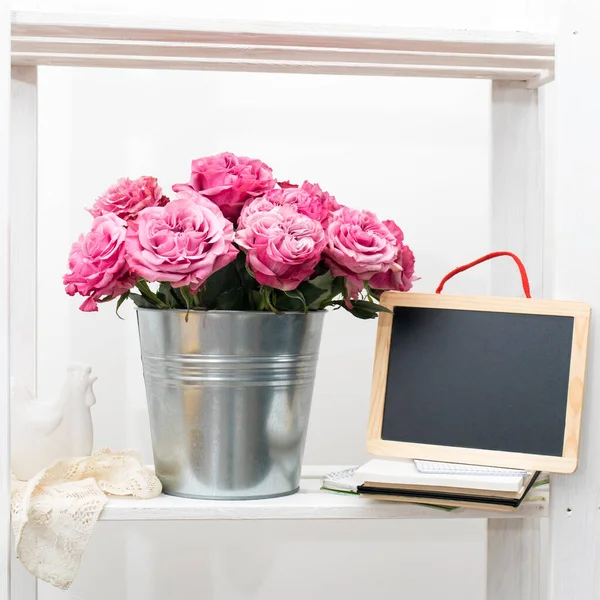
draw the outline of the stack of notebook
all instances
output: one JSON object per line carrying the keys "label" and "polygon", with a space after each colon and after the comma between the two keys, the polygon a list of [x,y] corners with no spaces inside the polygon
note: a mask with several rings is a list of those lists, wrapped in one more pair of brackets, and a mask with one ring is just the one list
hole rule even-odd
{"label": "stack of notebook", "polygon": [[330,474],[324,478],[322,487],[327,490],[354,494],[377,499],[424,504],[451,508],[466,507],[510,511],[518,508],[526,495],[539,478],[540,473],[518,470],[403,459],[393,460],[374,459],[360,467]]}

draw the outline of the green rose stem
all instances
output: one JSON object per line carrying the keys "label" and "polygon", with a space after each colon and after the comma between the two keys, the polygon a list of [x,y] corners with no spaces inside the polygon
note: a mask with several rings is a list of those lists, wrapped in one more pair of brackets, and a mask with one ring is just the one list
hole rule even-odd
{"label": "green rose stem", "polygon": [[155,306],[160,309],[164,309],[169,308],[169,305],[160,299],[149,287],[147,282],[143,279],[139,279],[136,283],[137,288],[145,299],[149,302]]}

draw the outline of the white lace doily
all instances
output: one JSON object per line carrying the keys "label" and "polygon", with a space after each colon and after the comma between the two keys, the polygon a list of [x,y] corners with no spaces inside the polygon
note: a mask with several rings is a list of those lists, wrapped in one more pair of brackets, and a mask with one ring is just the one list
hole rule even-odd
{"label": "white lace doily", "polygon": [[59,461],[26,483],[13,480],[11,499],[12,524],[17,555],[26,568],[35,576],[61,589],[67,589],[73,581],[93,529],[107,501],[105,494],[143,498],[152,498],[160,495],[162,488],[154,473],[142,465],[138,453],[133,451],[113,452],[106,449],[95,453],[90,457]]}

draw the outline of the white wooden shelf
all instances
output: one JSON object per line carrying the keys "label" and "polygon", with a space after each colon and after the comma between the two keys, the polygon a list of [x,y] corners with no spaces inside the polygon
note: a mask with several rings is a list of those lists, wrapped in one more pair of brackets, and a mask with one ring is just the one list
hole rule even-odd
{"label": "white wooden shelf", "polygon": [[[87,14],[53,14],[0,11],[0,40],[7,49],[10,29],[12,74],[11,99],[4,85],[0,89],[0,188],[10,203],[0,203],[0,221],[12,235],[3,236],[0,269],[5,291],[0,297],[0,317],[17,335],[0,335],[0,383],[8,391],[11,372],[34,390],[37,377],[36,351],[37,279],[37,66],[68,66],[294,73],[406,77],[438,77],[491,80],[491,246],[511,249],[525,261],[531,273],[533,296],[544,297],[551,293],[583,298],[595,294],[593,278],[558,278],[557,286],[544,285],[544,274],[568,271],[573,264],[584,264],[590,249],[571,244],[574,231],[592,232],[593,221],[576,221],[582,210],[573,210],[572,188],[582,185],[578,165],[595,140],[594,117],[598,94],[586,83],[597,61],[595,9],[591,0],[581,0],[560,19],[560,105],[558,135],[563,167],[555,203],[563,219],[561,253],[554,252],[544,216],[550,210],[545,195],[545,89],[537,89],[555,78],[554,36],[522,32],[484,32],[462,30],[356,27],[314,24],[174,20]],[[464,510],[449,512],[422,506],[370,500],[319,491],[319,480],[308,472],[299,494],[280,499],[238,502],[212,502],[163,496],[154,500],[110,499],[101,518],[108,521],[149,520],[488,518],[487,565],[487,600],[542,600],[541,582],[548,575],[541,572],[541,518],[548,516],[548,489],[536,488],[516,513]],[[579,472],[574,476],[556,478],[550,515],[552,587],[555,599],[598,597],[598,578],[592,578],[597,561],[595,529],[598,469],[593,469],[598,435],[591,435],[599,419],[590,404]],[[9,529],[10,429],[9,393],[0,394],[0,502],[2,506],[0,558],[6,566],[11,550]],[[21,569],[0,569],[0,599],[36,600],[37,582]],[[499,265],[492,265],[492,295],[520,295],[519,283]],[[576,199],[580,208],[593,196],[593,180],[588,177]],[[0,60],[0,73],[7,81],[9,64]],[[578,543],[585,551],[573,552]]]}
{"label": "white wooden shelf", "polygon": [[88,14],[52,14],[15,12],[12,16],[12,62],[16,65],[84,66],[227,71],[275,72],[392,76],[451,77],[515,81],[533,89],[554,79],[554,44],[551,36],[521,32],[483,32],[460,30],[358,27],[330,25],[265,22],[165,20]]}
{"label": "white wooden shelf", "polygon": [[100,518],[107,521],[188,520],[235,520],[372,519],[423,519],[472,518],[509,518],[548,517],[548,486],[541,486],[533,491],[520,509],[511,513],[493,511],[463,510],[450,511],[411,504],[371,500],[347,494],[340,494],[320,490],[320,477],[316,468],[306,469],[310,476],[302,479],[300,492],[286,497],[262,500],[234,501],[215,501],[188,499],[163,495],[154,499],[110,498]]}

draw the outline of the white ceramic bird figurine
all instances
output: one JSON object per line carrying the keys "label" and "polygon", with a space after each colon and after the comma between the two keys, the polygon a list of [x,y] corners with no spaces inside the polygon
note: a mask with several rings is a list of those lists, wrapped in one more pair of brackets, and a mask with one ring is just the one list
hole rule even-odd
{"label": "white ceramic bird figurine", "polygon": [[24,481],[28,480],[58,460],[67,458],[89,456],[93,446],[93,428],[90,408],[95,404],[96,400],[92,387],[97,378],[91,376],[91,367],[84,365],[70,365],[65,383],[58,398],[52,401],[43,399],[33,398],[28,389],[15,380],[11,380],[11,465],[13,473],[17,479]]}

